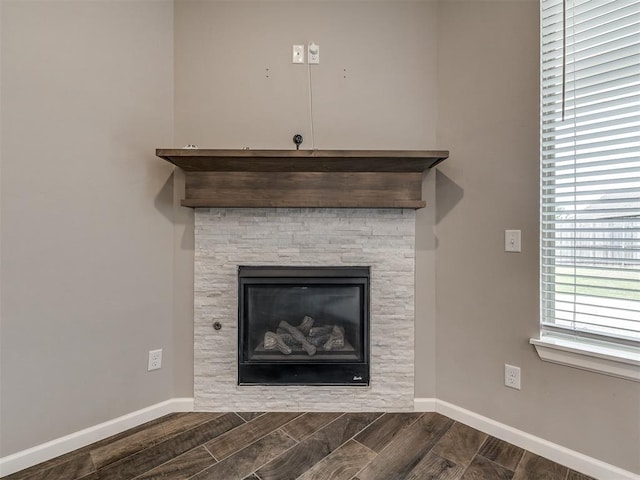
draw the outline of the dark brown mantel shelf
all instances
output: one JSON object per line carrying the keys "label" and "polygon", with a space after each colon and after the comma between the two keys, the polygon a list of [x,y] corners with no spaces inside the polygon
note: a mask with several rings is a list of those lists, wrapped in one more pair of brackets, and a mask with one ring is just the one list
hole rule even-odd
{"label": "dark brown mantel shelf", "polygon": [[318,150],[223,150],[201,149],[157,149],[155,154],[185,171],[185,198],[181,205],[194,208],[205,207],[262,208],[293,207],[348,208],[421,208],[426,205],[421,196],[422,173],[448,157],[449,151]]}

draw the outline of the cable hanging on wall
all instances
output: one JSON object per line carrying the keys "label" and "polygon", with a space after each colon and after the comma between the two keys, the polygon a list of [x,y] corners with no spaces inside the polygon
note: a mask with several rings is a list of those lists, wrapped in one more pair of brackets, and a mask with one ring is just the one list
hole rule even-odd
{"label": "cable hanging on wall", "polygon": [[308,94],[308,104],[309,118],[311,141],[311,150],[315,149],[314,123],[313,110],[313,89],[310,62],[307,62]]}

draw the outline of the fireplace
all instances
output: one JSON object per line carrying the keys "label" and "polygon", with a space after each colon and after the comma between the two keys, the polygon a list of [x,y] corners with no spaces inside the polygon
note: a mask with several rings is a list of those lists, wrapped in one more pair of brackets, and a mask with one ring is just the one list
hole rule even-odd
{"label": "fireplace", "polygon": [[[413,410],[414,368],[415,210],[426,206],[422,198],[423,172],[448,157],[448,151],[316,151],[158,149],[155,154],[185,170],[185,193],[182,205],[194,208],[194,402],[196,410],[217,411],[309,410],[328,411]],[[256,349],[270,324],[252,338],[238,320],[238,269],[243,265],[341,266],[364,265],[370,266],[370,298],[363,302],[365,319],[357,336],[364,339],[350,358],[340,359],[318,354],[294,361],[294,356],[269,351],[271,358],[261,358]],[[352,388],[360,372],[336,384],[308,383],[300,373],[315,364],[341,365],[345,371],[361,363],[369,388]],[[258,370],[269,363],[277,365],[264,384],[239,372],[250,367]],[[295,327],[303,322],[308,313],[300,312],[286,323]],[[282,372],[289,372],[290,379],[281,379]],[[240,338],[247,342],[238,352]]]}
{"label": "fireplace", "polygon": [[[414,345],[415,211],[410,209],[306,208],[197,208],[195,214],[194,307],[194,399],[196,411],[412,411],[414,407]],[[238,350],[240,334],[239,307],[246,301],[239,302],[239,267],[258,266],[264,271],[251,274],[256,278],[264,278],[264,272],[285,265],[289,268],[317,267],[318,277],[326,276],[328,265],[338,270],[364,266],[364,276],[369,273],[369,291],[363,304],[368,317],[361,331],[365,337],[363,359],[369,362],[369,385],[353,385],[353,374],[342,384],[239,384],[239,370],[248,363],[260,369],[262,358],[252,362]],[[313,359],[304,356],[302,368],[280,363],[276,371],[300,370],[322,358],[324,363],[332,363],[317,353]],[[299,326],[306,314],[320,324],[324,321],[319,313],[299,311],[286,322],[294,326]],[[359,361],[351,358],[342,363],[345,369],[354,367]],[[292,383],[301,383],[298,376]]]}
{"label": "fireplace", "polygon": [[238,385],[327,385],[369,386],[369,298],[370,272],[368,267],[257,267],[239,266],[238,274]]}

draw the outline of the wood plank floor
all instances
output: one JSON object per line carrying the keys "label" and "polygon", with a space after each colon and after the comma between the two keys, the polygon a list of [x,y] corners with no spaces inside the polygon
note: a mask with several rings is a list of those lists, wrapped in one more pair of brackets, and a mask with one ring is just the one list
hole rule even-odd
{"label": "wood plank floor", "polygon": [[188,480],[424,480],[431,479],[454,480],[587,480],[591,478],[436,413],[244,413],[185,413],[171,414],[104,440],[3,478],[7,480]]}

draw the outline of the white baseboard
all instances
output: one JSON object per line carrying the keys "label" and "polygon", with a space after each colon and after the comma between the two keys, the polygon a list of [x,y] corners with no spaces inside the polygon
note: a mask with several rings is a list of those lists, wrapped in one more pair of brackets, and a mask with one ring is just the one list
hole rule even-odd
{"label": "white baseboard", "polygon": [[11,474],[37,464],[56,457],[132,428],[170,413],[193,411],[194,405],[194,398],[175,398],[142,409],[105,422],[59,438],[13,454],[0,459],[0,477]]}
{"label": "white baseboard", "polygon": [[437,399],[433,398],[414,398],[414,410],[417,412],[436,412],[436,405]]}
{"label": "white baseboard", "polygon": [[434,411],[488,434],[518,446],[529,451],[580,472],[598,479],[635,480],[640,480],[640,476],[633,473],[543,439],[494,420],[457,406],[448,402],[432,398],[416,398],[414,402],[416,411],[425,412]]}

